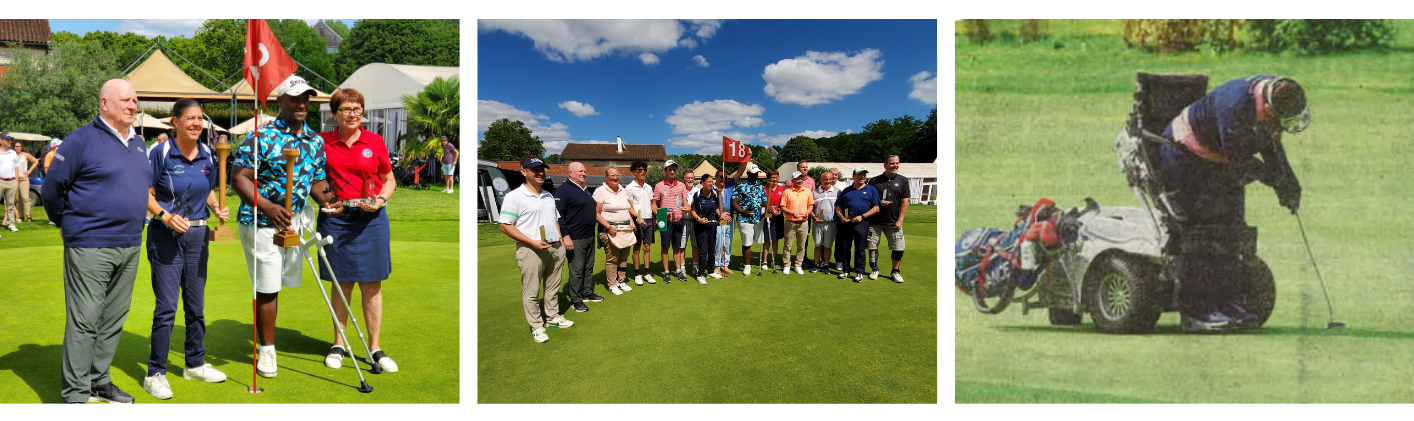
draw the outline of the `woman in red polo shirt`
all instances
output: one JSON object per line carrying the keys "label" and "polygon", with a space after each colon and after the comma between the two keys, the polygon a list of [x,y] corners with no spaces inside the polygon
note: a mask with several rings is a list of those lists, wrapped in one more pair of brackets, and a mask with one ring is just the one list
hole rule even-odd
{"label": "woman in red polo shirt", "polygon": [[[327,161],[326,173],[336,199],[343,203],[342,210],[333,214],[320,213],[317,222],[319,233],[334,237],[334,242],[323,248],[329,259],[326,266],[322,260],[319,268],[321,280],[337,279],[345,297],[351,297],[354,284],[359,284],[365,323],[371,340],[372,354],[369,362],[380,364],[387,372],[397,372],[397,365],[381,350],[379,341],[382,315],[381,282],[391,274],[389,222],[384,208],[396,187],[384,138],[359,126],[366,102],[362,94],[353,89],[340,89],[332,95],[329,105],[337,122],[336,130],[322,133]],[[341,368],[343,347],[342,336],[335,332],[334,344],[325,361],[327,367]],[[336,304],[335,309],[341,327],[346,320],[348,310]],[[328,267],[332,267],[334,277],[330,276]]]}

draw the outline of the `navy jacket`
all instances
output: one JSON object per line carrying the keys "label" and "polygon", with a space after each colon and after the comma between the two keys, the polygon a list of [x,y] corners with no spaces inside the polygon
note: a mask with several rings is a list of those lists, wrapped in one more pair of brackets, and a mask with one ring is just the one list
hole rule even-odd
{"label": "navy jacket", "polygon": [[574,241],[595,236],[595,228],[598,224],[596,217],[596,202],[588,191],[571,182],[566,182],[552,193],[555,198],[557,208],[561,216],[560,224],[562,231]]}
{"label": "navy jacket", "polygon": [[92,122],[67,135],[55,155],[41,193],[49,219],[63,230],[62,239],[66,248],[128,247],[141,245],[152,170],[146,155],[144,140],[134,134],[126,146],[100,118],[96,117]]}
{"label": "navy jacket", "polygon": [[[1256,170],[1256,178],[1271,186],[1282,188],[1299,188],[1299,183],[1291,169],[1281,143],[1281,132],[1275,122],[1264,124],[1258,122],[1253,88],[1260,82],[1277,78],[1271,75],[1257,75],[1223,83],[1205,96],[1187,107],[1189,124],[1201,143],[1207,148],[1223,153],[1233,165],[1248,171]],[[1167,128],[1165,135],[1172,139],[1172,125]],[[1262,160],[1259,164],[1252,158],[1259,154]]]}

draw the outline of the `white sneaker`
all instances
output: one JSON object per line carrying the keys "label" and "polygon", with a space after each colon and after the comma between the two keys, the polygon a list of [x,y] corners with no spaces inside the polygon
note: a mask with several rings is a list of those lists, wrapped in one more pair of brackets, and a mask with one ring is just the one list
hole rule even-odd
{"label": "white sneaker", "polygon": [[553,328],[571,328],[575,323],[566,319],[561,315],[554,318],[547,322],[546,327]]}
{"label": "white sneaker", "polygon": [[18,230],[15,224],[14,225],[13,223],[8,225],[8,229],[13,232],[17,232]]}
{"label": "white sneaker", "polygon": [[791,272],[789,266],[787,266],[785,270],[781,273],[788,276]]}
{"label": "white sneaker", "polygon": [[636,275],[634,279],[635,286],[636,285],[641,286],[644,284],[642,279],[642,275]]}
{"label": "white sneaker", "polygon": [[373,352],[371,357],[366,360],[371,365],[375,363],[382,367],[385,372],[394,373],[398,371],[398,365],[380,349],[375,349]]}
{"label": "white sneaker", "polygon": [[152,396],[157,399],[163,400],[170,399],[173,395],[167,380],[166,381],[165,374],[158,374],[145,377],[142,383],[143,388]]}
{"label": "white sneaker", "polygon": [[610,293],[614,295],[622,295],[622,293],[618,287],[617,284],[616,286],[612,286],[608,288]]}
{"label": "white sneaker", "polygon": [[796,266],[796,273],[802,275],[805,273],[802,267],[800,266]]}
{"label": "white sneaker", "polygon": [[761,267],[761,269],[763,272],[769,270],[769,269],[768,265],[764,264],[762,264]]}
{"label": "white sneaker", "polygon": [[718,272],[714,272],[708,275],[709,276],[716,279],[723,279],[723,276]]}
{"label": "white sneaker", "polygon": [[869,278],[872,280],[877,280],[879,274],[878,270],[875,270],[870,273]]}
{"label": "white sneaker", "polygon": [[194,368],[186,368],[183,373],[183,378],[187,380],[197,380],[210,383],[218,383],[227,380],[226,374],[216,369],[209,363],[200,367]]}
{"label": "white sneaker", "polygon": [[549,338],[544,328],[539,328],[532,331],[533,340],[538,343],[542,343],[547,342]]}
{"label": "white sneaker", "polygon": [[276,359],[276,354],[274,348],[261,349],[258,354],[257,371],[260,376],[268,378],[273,378],[277,376],[278,372],[278,367]]}
{"label": "white sneaker", "polygon": [[621,291],[632,291],[632,289],[627,282],[623,282],[618,285],[619,286]]}
{"label": "white sneaker", "polygon": [[643,275],[649,284],[656,284],[656,283],[655,279],[650,275],[652,274],[647,274]]}
{"label": "white sneaker", "polygon": [[342,367],[341,363],[344,356],[344,350],[342,346],[333,346],[326,357],[325,362],[326,367],[333,369],[338,369]]}
{"label": "white sneaker", "polygon": [[904,280],[901,274],[901,272],[895,271],[892,273],[892,277],[895,283],[904,283]]}
{"label": "white sneaker", "polygon": [[450,188],[445,191],[448,194],[452,194],[454,193],[454,189],[453,189]]}
{"label": "white sneaker", "polygon": [[751,267],[752,266],[748,265],[743,269],[743,275],[745,276],[749,276],[751,271]]}
{"label": "white sneaker", "polygon": [[699,276],[696,278],[700,285],[705,285],[707,284],[705,279],[703,276]]}

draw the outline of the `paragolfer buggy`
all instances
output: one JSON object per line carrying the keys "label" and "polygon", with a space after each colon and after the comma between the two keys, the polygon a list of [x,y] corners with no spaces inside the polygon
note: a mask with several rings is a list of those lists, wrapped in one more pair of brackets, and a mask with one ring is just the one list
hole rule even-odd
{"label": "paragolfer buggy", "polygon": [[[1235,295],[1240,303],[1257,317],[1258,327],[1266,322],[1273,310],[1276,293],[1272,273],[1256,252],[1257,229],[1244,225],[1182,225],[1184,213],[1171,202],[1159,173],[1159,147],[1166,140],[1158,135],[1183,108],[1206,95],[1206,75],[1159,75],[1139,73],[1134,106],[1125,126],[1113,141],[1120,167],[1140,203],[1140,207],[1104,208],[1088,197],[1085,208],[1054,213],[1054,227],[1061,240],[1051,247],[1016,240],[1017,225],[1011,235],[989,227],[966,232],[956,245],[957,287],[970,295],[980,312],[998,314],[1014,302],[1022,305],[1022,312],[1046,308],[1052,325],[1079,325],[1083,313],[1089,313],[1099,331],[1107,333],[1150,333],[1163,312],[1177,311],[1180,305],[1173,256],[1179,253],[1218,253],[1237,257]],[[1015,256],[1029,247],[1037,247],[1042,260],[1030,269],[1018,268],[1019,258],[1000,262],[996,256]]]}

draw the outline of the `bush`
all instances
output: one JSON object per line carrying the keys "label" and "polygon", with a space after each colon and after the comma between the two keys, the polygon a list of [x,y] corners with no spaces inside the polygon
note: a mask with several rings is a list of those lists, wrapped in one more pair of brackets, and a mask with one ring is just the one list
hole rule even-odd
{"label": "bush", "polygon": [[1161,19],[1134,19],[1123,21],[1123,38],[1127,46],[1134,48],[1141,48],[1152,51],[1169,52],[1195,51],[1202,45],[1207,45],[1215,51],[1225,51],[1233,49],[1240,45],[1237,34],[1242,25],[1241,21],[1231,20]]}
{"label": "bush", "polygon": [[1328,53],[1388,46],[1392,43],[1396,32],[1395,26],[1389,20],[1249,20],[1247,26],[1252,48],[1260,50],[1276,52],[1292,51],[1303,54]]}

